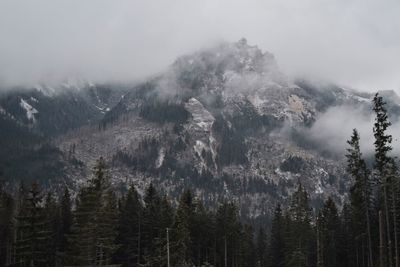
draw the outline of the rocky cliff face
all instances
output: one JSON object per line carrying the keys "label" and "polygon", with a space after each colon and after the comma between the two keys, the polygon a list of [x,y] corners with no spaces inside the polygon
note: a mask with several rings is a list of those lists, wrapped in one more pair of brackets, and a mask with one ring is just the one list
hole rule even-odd
{"label": "rocky cliff face", "polygon": [[[332,85],[316,86],[304,81],[292,81],[281,73],[273,56],[249,44],[243,39],[236,43],[225,43],[193,54],[180,57],[162,74],[132,88],[103,95],[103,100],[99,102],[87,101],[80,113],[88,115],[95,125],[81,122],[70,129],[68,134],[57,133],[52,143],[62,154],[65,161],[64,172],[66,181],[74,185],[83,182],[97,158],[103,155],[109,163],[114,184],[120,189],[133,182],[140,190],[152,181],[172,196],[179,194],[184,188],[189,187],[210,206],[222,199],[229,198],[238,202],[242,214],[254,217],[268,216],[277,202],[284,202],[300,181],[307,188],[315,205],[319,205],[327,195],[333,196],[338,203],[342,203],[350,182],[344,171],[343,155],[330,153],[319,143],[314,142],[307,133],[321,114],[331,107],[345,105],[356,106],[368,112],[371,95],[361,94]],[[19,112],[26,114],[26,120],[35,125],[42,110],[25,96],[20,98]],[[2,114],[11,114],[5,107],[0,101]],[[392,102],[391,106],[394,111],[399,109],[398,103]]]}

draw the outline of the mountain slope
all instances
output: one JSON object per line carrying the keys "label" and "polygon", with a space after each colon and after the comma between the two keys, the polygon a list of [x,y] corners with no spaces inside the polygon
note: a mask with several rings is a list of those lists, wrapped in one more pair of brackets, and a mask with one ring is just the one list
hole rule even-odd
{"label": "mountain slope", "polygon": [[[179,58],[163,73],[131,88],[118,88],[89,85],[78,90],[73,86],[55,98],[45,90],[39,90],[42,98],[53,97],[45,109],[33,100],[44,101],[37,96],[18,94],[6,100],[0,99],[2,114],[36,135],[52,137],[51,146],[59,151],[63,180],[73,186],[85,182],[96,159],[102,156],[108,161],[115,187],[125,191],[127,184],[134,183],[140,191],[152,181],[172,197],[178,196],[184,188],[191,187],[210,207],[225,198],[237,201],[242,215],[257,218],[268,216],[277,202],[285,202],[298,183],[302,183],[309,192],[314,206],[319,206],[328,195],[333,197],[338,204],[342,204],[350,184],[345,172],[343,154],[332,151],[325,144],[331,140],[315,140],[310,131],[321,116],[332,107],[351,106],[371,115],[370,102],[371,94],[363,94],[333,85],[315,85],[306,81],[292,81],[280,71],[273,55],[249,44],[243,39],[236,43],[225,43]],[[399,117],[400,106],[392,92],[382,92],[391,96],[389,106],[395,122]]]}
{"label": "mountain slope", "polygon": [[[331,107],[344,105],[357,106],[369,112],[369,99],[373,96],[361,94],[332,85],[315,86],[305,81],[291,81],[280,72],[273,56],[247,44],[244,39],[236,43],[227,43],[177,59],[166,72],[137,86],[128,92],[111,111],[104,116],[102,129],[87,129],[83,132],[72,133],[59,139],[58,146],[61,150],[69,153],[73,147],[71,155],[90,169],[96,158],[103,155],[110,163],[115,186],[123,187],[132,182],[142,189],[151,181],[157,184],[172,196],[176,196],[186,187],[194,188],[197,195],[211,205],[224,198],[234,199],[240,203],[241,213],[255,217],[268,216],[276,202],[285,201],[300,180],[310,192],[314,205],[318,206],[327,195],[332,195],[338,203],[342,203],[350,183],[346,175],[342,156],[330,153],[307,136],[307,131],[324,111]],[[393,109],[398,108],[397,104],[392,104]]]}
{"label": "mountain slope", "polygon": [[43,85],[39,85],[34,88],[16,88],[0,93],[0,145],[1,149],[0,156],[0,178],[12,184],[21,180],[27,183],[34,180],[38,180],[46,184],[58,184],[67,178],[67,167],[75,167],[78,163],[71,160],[61,151],[50,143],[51,139],[83,126],[97,126],[104,115],[121,97],[123,90],[117,87],[112,90],[105,86],[97,86],[76,82],[72,88],[71,83],[65,83],[55,88]]}

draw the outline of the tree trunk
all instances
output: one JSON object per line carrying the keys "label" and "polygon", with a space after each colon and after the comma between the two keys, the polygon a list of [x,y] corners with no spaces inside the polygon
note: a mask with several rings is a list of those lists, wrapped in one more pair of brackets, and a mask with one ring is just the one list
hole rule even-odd
{"label": "tree trunk", "polygon": [[392,206],[393,212],[393,218],[394,236],[394,242],[395,262],[395,266],[398,267],[399,267],[399,260],[398,249],[398,245],[397,226],[397,210],[396,199],[395,188],[398,188],[396,187],[392,189],[392,202],[393,208]]}
{"label": "tree trunk", "polygon": [[388,183],[387,178],[385,179],[384,190],[384,195],[385,215],[386,226],[387,244],[387,248],[388,254],[387,252],[388,260],[388,265],[389,267],[393,267],[392,245],[390,229],[390,217],[388,203],[388,187],[387,189]]}
{"label": "tree trunk", "polygon": [[317,224],[317,266],[319,267],[323,267],[323,256],[321,242],[321,238],[320,227],[318,223]]}
{"label": "tree trunk", "polygon": [[224,263],[225,267],[227,267],[227,242],[226,237],[225,235],[224,242]]}
{"label": "tree trunk", "polygon": [[141,215],[139,212],[138,229],[138,240],[137,247],[138,245],[137,250],[138,248],[137,262],[138,266],[140,266],[141,250]]}
{"label": "tree trunk", "polygon": [[380,267],[385,267],[384,260],[384,233],[384,229],[383,223],[382,212],[380,209],[379,214],[379,228],[380,246]]}
{"label": "tree trunk", "polygon": [[368,180],[368,176],[366,175],[364,183],[364,198],[366,215],[367,225],[367,230],[368,246],[369,262],[369,266],[372,267],[373,265],[373,256],[372,247],[371,228],[370,224],[369,203]]}

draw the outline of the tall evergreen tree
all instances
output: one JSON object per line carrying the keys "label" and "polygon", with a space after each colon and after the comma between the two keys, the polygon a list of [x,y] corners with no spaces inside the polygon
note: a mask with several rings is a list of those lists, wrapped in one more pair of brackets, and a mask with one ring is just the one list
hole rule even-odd
{"label": "tall evergreen tree", "polygon": [[13,226],[13,214],[15,202],[12,196],[8,193],[6,191],[2,183],[0,181],[0,266],[5,266],[12,263],[12,259],[13,253],[12,249],[14,244],[13,231],[14,231]]}
{"label": "tall evergreen tree", "polygon": [[59,234],[58,233],[59,229],[58,228],[60,224],[60,219],[58,209],[59,209],[58,204],[53,196],[52,192],[48,192],[46,196],[43,212],[44,212],[45,222],[45,231],[47,231],[49,239],[49,244],[47,248],[47,262],[49,266],[56,266],[56,254],[58,247],[59,242],[58,241]]}
{"label": "tall evergreen tree", "polygon": [[356,263],[354,249],[355,246],[352,219],[353,221],[352,210],[350,203],[345,202],[342,209],[340,216],[341,229],[340,230],[340,237],[338,241],[339,245],[338,258],[338,263],[340,263],[340,266],[356,266]]}
{"label": "tall evergreen tree", "polygon": [[16,262],[18,266],[50,266],[51,259],[48,259],[53,256],[47,254],[49,249],[51,236],[49,234],[46,223],[45,215],[43,211],[42,200],[42,193],[38,184],[34,182],[31,188],[22,201],[17,217],[17,228],[16,251]]}
{"label": "tall evergreen tree", "polygon": [[312,244],[314,239],[314,233],[311,226],[312,214],[309,205],[309,198],[308,194],[300,182],[297,189],[292,196],[291,204],[288,211],[290,216],[289,235],[286,240],[287,248],[285,257],[287,266],[313,266]]}
{"label": "tall evergreen tree", "polygon": [[159,262],[160,255],[159,253],[160,239],[163,233],[167,229],[161,229],[160,219],[161,209],[161,199],[152,182],[146,190],[144,198],[144,203],[145,205],[143,215],[143,254],[144,260],[148,266],[156,266]]}
{"label": "tall evergreen tree", "polygon": [[256,248],[254,242],[254,233],[253,228],[252,226],[248,224],[244,224],[241,228],[242,228],[240,236],[239,247],[240,245],[239,254],[237,255],[236,266],[245,266],[252,267],[256,266]]}
{"label": "tall evergreen tree", "polygon": [[393,236],[394,244],[393,248],[394,250],[394,254],[395,266],[398,267],[400,266],[399,249],[399,219],[398,215],[399,213],[400,187],[400,177],[397,165],[393,157],[388,165],[389,172],[388,170],[389,181],[391,181],[391,197],[390,195],[391,201],[391,211],[393,219]]}
{"label": "tall evergreen tree", "polygon": [[[175,248],[171,244],[172,239],[171,235],[172,233],[171,231],[174,223],[174,219],[175,211],[171,205],[170,201],[166,195],[164,195],[161,200],[160,205],[160,226],[161,232],[159,240],[157,247],[158,253],[160,256],[161,266],[166,266],[167,258],[167,238],[169,238],[170,244],[170,254],[172,254],[171,250]],[[167,237],[167,230],[169,233],[169,237]]]}
{"label": "tall evergreen tree", "polygon": [[118,212],[116,198],[114,193],[111,188],[108,173],[107,173],[104,160],[100,157],[93,171],[93,177],[89,181],[87,186],[82,188],[78,195],[76,210],[74,216],[75,218],[70,237],[70,241],[72,245],[70,253],[74,264],[87,265],[100,265],[109,264],[114,253],[118,247],[115,243],[116,235],[116,229]]}
{"label": "tall evergreen tree", "polygon": [[143,207],[138,194],[134,186],[131,185],[125,198],[121,201],[120,214],[118,226],[118,236],[117,241],[120,246],[117,252],[116,256],[116,260],[124,266],[139,266],[140,262],[141,250],[141,231],[142,225]]}
{"label": "tall evergreen tree", "polygon": [[387,129],[391,126],[391,122],[389,121],[387,111],[383,99],[377,92],[373,100],[373,109],[376,115],[373,129],[375,140],[374,144],[375,146],[375,166],[378,177],[378,181],[382,188],[383,202],[381,207],[385,215],[386,245],[386,259],[389,267],[393,267],[392,244],[392,237],[390,221],[390,209],[391,211],[389,196],[390,198],[390,188],[391,184],[389,172],[389,166],[391,159],[388,154],[392,149],[391,144],[392,140],[392,136],[387,133]]}
{"label": "tall evergreen tree", "polygon": [[235,266],[235,259],[238,252],[238,243],[240,232],[240,225],[238,219],[238,213],[236,205],[234,203],[224,202],[217,208],[216,219],[216,230],[217,248],[217,252],[219,256],[217,263],[218,266]]}
{"label": "tall evergreen tree", "polygon": [[62,264],[66,264],[68,261],[66,258],[66,253],[68,249],[69,245],[68,241],[68,237],[71,233],[71,229],[73,222],[72,207],[72,203],[70,193],[68,187],[65,187],[63,195],[62,194],[59,210],[59,222],[57,242],[58,253]]}
{"label": "tall evergreen tree", "polygon": [[192,251],[192,247],[191,232],[192,222],[194,215],[194,210],[193,197],[190,190],[186,190],[182,195],[180,199],[176,214],[173,234],[174,236],[174,249],[175,253],[174,260],[174,266],[188,266],[192,265],[191,255]]}
{"label": "tall evergreen tree", "polygon": [[379,178],[384,182],[384,176],[387,169],[387,165],[390,161],[390,158],[388,154],[392,149],[391,144],[392,140],[392,136],[387,133],[387,129],[391,126],[391,122],[389,120],[386,108],[385,107],[386,103],[380,95],[377,92],[373,100],[373,109],[376,116],[373,130],[375,139],[374,146],[375,144],[375,166],[380,176]]}
{"label": "tall evergreen tree", "polygon": [[[172,206],[171,205],[170,201],[166,195],[164,195],[161,200],[160,205],[160,215],[161,213],[160,222],[161,228],[164,229],[172,227],[173,222],[174,218],[174,210]],[[164,233],[166,232],[164,231],[163,231]]]}
{"label": "tall evergreen tree", "polygon": [[214,242],[214,234],[213,236],[214,229],[213,214],[206,209],[201,201],[197,200],[195,204],[195,211],[192,228],[191,238],[192,242],[193,256],[193,261],[198,267],[202,264],[210,263],[212,258],[212,249]]}
{"label": "tall evergreen tree", "polygon": [[286,247],[285,249],[284,223],[284,219],[282,213],[281,206],[279,205],[275,208],[274,215],[272,221],[272,225],[271,229],[270,240],[268,250],[268,254],[269,266],[274,267],[283,267],[285,263],[285,255]]}
{"label": "tall evergreen tree", "polygon": [[262,266],[267,266],[267,237],[265,232],[263,228],[261,226],[260,228],[257,235],[256,248],[256,257],[257,267]]}
{"label": "tall evergreen tree", "polygon": [[[360,150],[360,137],[357,130],[354,129],[350,140],[346,142],[351,146],[347,150],[348,154],[346,155],[347,159],[347,172],[353,177],[353,184],[350,190],[350,198],[352,210],[352,234],[354,239],[366,239],[368,249],[366,254],[369,256],[367,258],[371,265],[373,264],[373,257],[371,225],[371,218],[370,205],[372,188],[368,170],[365,162],[362,157],[362,154]],[[364,244],[359,242],[358,246],[360,246],[359,250],[364,250]]]}
{"label": "tall evergreen tree", "polygon": [[323,207],[318,218],[317,226],[319,231],[318,236],[320,255],[322,263],[323,264],[320,266],[331,267],[341,266],[338,261],[339,252],[339,248],[340,228],[340,221],[336,205],[332,199],[328,198]]}

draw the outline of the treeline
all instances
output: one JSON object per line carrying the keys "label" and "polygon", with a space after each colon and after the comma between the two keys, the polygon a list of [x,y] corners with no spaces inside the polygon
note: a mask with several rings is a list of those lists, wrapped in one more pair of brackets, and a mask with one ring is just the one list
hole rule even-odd
{"label": "treeline", "polygon": [[[168,253],[171,266],[316,266],[317,258],[317,236],[318,228],[315,224],[314,214],[309,203],[309,197],[301,183],[293,194],[288,209],[283,211],[280,206],[276,208],[269,235],[266,228],[255,229],[250,225],[240,221],[238,208],[233,202],[222,202],[217,209],[207,209],[201,200],[196,198],[190,190],[184,191],[175,206],[166,195],[160,194],[152,184],[146,189],[142,198],[133,185],[122,197],[118,198],[112,188],[103,160],[99,160],[94,170],[93,176],[85,186],[81,187],[74,201],[67,187],[61,196],[55,197],[52,192],[44,193],[35,182],[28,190],[22,184],[14,197],[2,189],[0,195],[0,262],[2,266],[104,266],[114,264],[122,266],[168,266]],[[347,252],[344,248],[347,240],[341,239],[333,247],[331,242],[339,238],[345,226],[341,222],[334,202],[329,198],[321,212],[320,223],[321,247],[332,254],[338,265],[331,266],[341,266]]]}
{"label": "treeline", "polygon": [[44,193],[35,182],[28,190],[22,185],[14,196],[8,193],[2,188],[0,195],[0,238],[1,266],[103,266],[113,264],[124,266],[167,266],[169,253],[170,266],[224,266],[225,262],[232,266],[255,266],[255,255],[253,231],[252,226],[243,224],[239,220],[238,209],[233,203],[224,202],[215,210],[206,209],[201,201],[193,196],[190,190],[183,192],[175,208],[166,195],[161,195],[151,183],[146,190],[142,199],[133,185],[122,197],[118,198],[111,186],[109,176],[106,170],[104,160],[100,159],[94,169],[93,176],[77,193],[74,203],[68,188],[57,199],[52,192]]}
{"label": "treeline", "polygon": [[309,195],[300,182],[288,200],[286,208],[279,205],[275,208],[271,225],[256,229],[240,220],[238,207],[232,202],[223,202],[215,209],[210,209],[189,190],[184,191],[177,202],[158,192],[151,183],[141,195],[133,185],[121,196],[117,196],[110,183],[110,177],[106,169],[104,160],[100,159],[94,169],[92,178],[72,197],[67,187],[59,197],[52,192],[42,192],[36,182],[28,189],[21,185],[18,191],[12,194],[0,187],[0,266],[104,266],[114,264],[118,266],[199,266],[232,267],[335,266],[382,266],[399,267],[398,246],[398,235],[400,188],[396,159],[390,155],[392,136],[387,132],[390,124],[383,99],[377,94],[373,102],[376,117],[373,129],[375,140],[375,161],[372,168],[365,162],[360,150],[360,137],[356,129],[348,142],[347,157],[347,168],[352,180],[348,201],[339,208],[331,198],[327,199],[320,210],[311,209]]}

